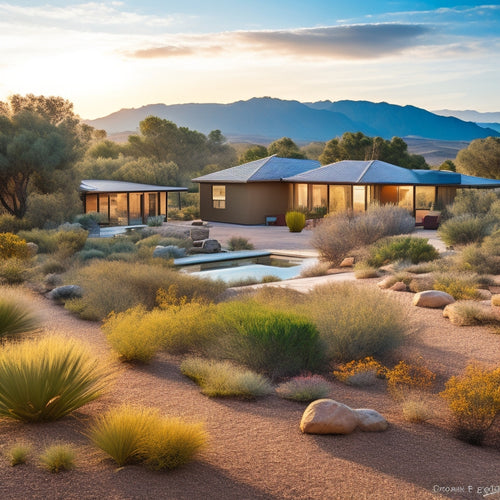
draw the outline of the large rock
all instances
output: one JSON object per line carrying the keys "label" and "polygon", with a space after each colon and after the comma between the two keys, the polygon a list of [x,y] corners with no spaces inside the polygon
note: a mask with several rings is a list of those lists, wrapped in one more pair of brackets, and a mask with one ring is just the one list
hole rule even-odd
{"label": "large rock", "polygon": [[355,262],[355,261],[354,257],[345,257],[340,264],[340,267],[353,267]]}
{"label": "large rock", "polygon": [[303,433],[314,434],[349,434],[353,432],[358,425],[358,416],[352,409],[345,405],[330,399],[320,399],[311,403],[305,410],[300,423],[300,428]]}
{"label": "large rock", "polygon": [[413,305],[420,307],[435,308],[441,308],[456,301],[454,299],[450,294],[445,292],[436,290],[428,290],[416,293],[413,299]]}
{"label": "large rock", "polygon": [[194,241],[192,250],[191,248],[191,253],[217,253],[221,251],[221,246],[218,240],[212,239],[205,239],[207,240]]}
{"label": "large rock", "polygon": [[193,241],[206,240],[209,238],[209,229],[208,227],[200,226],[192,226],[190,229],[189,234],[191,238]]}
{"label": "large rock", "polygon": [[356,414],[358,418],[358,427],[361,431],[370,432],[376,432],[385,431],[388,427],[388,423],[384,417],[379,413],[372,409],[356,409],[353,410]]}
{"label": "large rock", "polygon": [[79,298],[83,296],[83,291],[81,287],[77,285],[65,285],[63,286],[57,287],[50,291],[48,295],[50,299],[57,300],[68,300],[74,298]]}
{"label": "large rock", "polygon": [[153,252],[153,257],[158,257],[168,259],[177,258],[181,258],[186,256],[186,249],[173,245],[169,245],[165,246],[157,245]]}

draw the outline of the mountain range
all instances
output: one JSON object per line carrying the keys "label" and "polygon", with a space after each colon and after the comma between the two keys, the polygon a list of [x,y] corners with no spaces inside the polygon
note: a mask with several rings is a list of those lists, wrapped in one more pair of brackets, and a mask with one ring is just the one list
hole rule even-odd
{"label": "mountain range", "polygon": [[465,121],[453,116],[444,116],[413,106],[401,106],[380,102],[343,100],[339,101],[302,102],[265,97],[225,104],[151,104],[136,108],[123,109],[101,118],[84,121],[93,127],[106,130],[108,134],[115,134],[127,131],[137,132],[140,121],[151,115],[170,120],[178,125],[205,133],[218,129],[231,140],[237,139],[241,141],[251,138],[254,143],[259,139],[267,142],[285,136],[297,141],[326,141],[334,137],[340,137],[343,133],[360,131],[369,136],[379,136],[389,139],[395,136],[404,137],[416,137],[452,141],[469,141],[490,136],[500,136],[500,132],[491,128],[482,127],[471,121]]}

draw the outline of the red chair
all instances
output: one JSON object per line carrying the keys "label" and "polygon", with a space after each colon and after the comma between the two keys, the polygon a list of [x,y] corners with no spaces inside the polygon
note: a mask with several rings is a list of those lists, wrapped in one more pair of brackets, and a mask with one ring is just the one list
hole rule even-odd
{"label": "red chair", "polygon": [[423,219],[423,228],[426,229],[438,229],[440,221],[440,215],[426,215]]}

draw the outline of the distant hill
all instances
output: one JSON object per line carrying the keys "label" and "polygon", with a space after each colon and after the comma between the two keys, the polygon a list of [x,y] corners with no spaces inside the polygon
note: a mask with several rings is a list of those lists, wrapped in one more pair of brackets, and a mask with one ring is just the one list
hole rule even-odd
{"label": "distant hill", "polygon": [[500,123],[500,112],[480,112],[473,110],[453,110],[443,109],[441,110],[437,110],[431,111],[435,114],[445,116],[453,116],[460,119],[465,121],[469,121],[477,123],[493,123],[497,122]]}
{"label": "distant hill", "polygon": [[489,136],[500,136],[499,132],[451,117],[443,117],[413,106],[400,106],[383,103],[374,103],[367,101],[349,101],[305,103],[264,97],[226,104],[179,104],[175,105],[153,104],[134,109],[123,109],[104,117],[86,121],[90,126],[106,130],[110,135],[130,130],[137,130],[140,121],[151,115],[170,120],[180,126],[185,126],[206,134],[212,130],[220,129],[225,136],[236,136],[241,140],[247,136],[271,140],[286,136],[298,141],[326,141],[334,137],[339,137],[347,131],[354,132],[360,131],[369,136],[380,136],[386,138],[412,136],[434,139],[458,141],[468,141]]}

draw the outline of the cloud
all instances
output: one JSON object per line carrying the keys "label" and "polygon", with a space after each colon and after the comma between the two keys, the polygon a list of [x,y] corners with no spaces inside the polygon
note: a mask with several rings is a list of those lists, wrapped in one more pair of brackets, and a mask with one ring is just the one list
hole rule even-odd
{"label": "cloud", "polygon": [[234,32],[233,36],[238,40],[250,46],[255,50],[278,52],[282,54],[339,58],[376,58],[400,52],[404,49],[422,44],[422,37],[431,31],[430,28],[421,25],[405,24],[366,24],[358,25],[298,29],[293,30]]}
{"label": "cloud", "polygon": [[125,52],[126,56],[131,58],[144,59],[167,58],[188,56],[197,55],[217,55],[224,51],[222,47],[217,45],[201,46],[189,46],[163,45],[161,46],[153,47]]}

